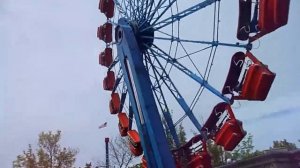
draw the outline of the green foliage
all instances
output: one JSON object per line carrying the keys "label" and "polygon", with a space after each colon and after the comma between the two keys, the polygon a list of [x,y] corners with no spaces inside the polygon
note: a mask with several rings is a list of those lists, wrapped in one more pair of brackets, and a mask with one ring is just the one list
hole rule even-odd
{"label": "green foliage", "polygon": [[213,167],[219,166],[225,164],[227,159],[232,157],[231,153],[226,151],[220,146],[216,145],[212,140],[208,140],[207,143],[207,147],[210,154],[212,158],[212,163]]}
{"label": "green foliage", "polygon": [[173,140],[173,138],[168,128],[168,126],[166,120],[165,121],[164,117],[161,117],[162,121],[162,125],[163,125],[167,141],[170,149],[172,150],[176,148],[176,146]]}
{"label": "green foliage", "polygon": [[245,159],[261,154],[261,153],[262,152],[258,151],[253,152],[253,147],[254,149],[253,142],[253,136],[250,134],[248,134],[240,143],[235,149],[233,152],[226,151],[220,146],[216,145],[213,141],[209,140],[207,143],[208,150],[212,158],[212,164],[214,167],[226,164],[227,160],[227,159],[234,160],[240,160]]}
{"label": "green foliage", "polygon": [[253,156],[253,148],[254,150],[253,141],[253,135],[249,134],[240,142],[240,143],[235,149],[232,153],[232,159],[236,160],[240,160],[249,158]]}
{"label": "green foliage", "polygon": [[262,151],[256,150],[251,154],[252,156],[253,157],[258,156],[264,154],[264,152]]}
{"label": "green foliage", "polygon": [[61,131],[57,131],[56,133],[52,133],[50,130],[48,133],[43,132],[39,135],[38,144],[38,148],[35,154],[30,144],[27,150],[28,151],[23,151],[23,154],[17,156],[17,158],[13,163],[13,167],[16,168],[69,168],[73,166],[75,162],[75,157],[78,152],[79,151],[69,148],[62,148],[59,143],[59,142],[61,138]]}
{"label": "green foliage", "polygon": [[178,130],[177,129],[177,134],[179,139],[180,145],[182,145],[186,143],[187,142],[186,139],[186,133],[183,126],[181,125],[183,124],[180,124]]}
{"label": "green foliage", "polygon": [[[170,149],[172,150],[176,148],[175,141],[174,143],[173,138],[168,128],[168,127],[167,123],[163,117],[162,118],[162,123],[164,127],[166,138]],[[178,128],[176,130],[180,145],[182,145],[186,143],[186,133],[183,126],[182,125],[181,123]]]}
{"label": "green foliage", "polygon": [[288,142],[285,138],[284,140],[278,141],[273,141],[273,146],[269,148],[272,149],[285,148],[289,150],[293,150],[298,148],[297,147],[295,143]]}
{"label": "green foliage", "polygon": [[137,164],[129,168],[142,168],[142,164],[140,163],[141,164]]}
{"label": "green foliage", "polygon": [[[210,140],[207,143],[208,151],[209,151],[212,158],[212,164],[215,168],[217,166],[224,165],[225,164],[227,159],[236,160],[242,160],[250,158],[264,154],[263,153],[263,151],[258,151],[260,150],[253,151],[254,148],[253,143],[253,135],[249,134],[240,142],[240,143],[235,149],[234,151],[230,152],[224,151],[222,147],[215,144]],[[273,141],[273,146],[269,148],[271,149],[282,148],[287,148],[285,149],[292,150],[297,149],[297,147],[295,143],[288,142],[285,138],[284,140],[278,141]]]}

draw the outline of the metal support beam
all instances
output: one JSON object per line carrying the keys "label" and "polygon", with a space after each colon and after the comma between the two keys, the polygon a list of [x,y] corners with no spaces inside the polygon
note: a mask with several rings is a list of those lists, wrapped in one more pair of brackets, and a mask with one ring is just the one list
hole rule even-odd
{"label": "metal support beam", "polygon": [[197,75],[178,62],[176,59],[174,59],[171,57],[166,53],[162,50],[156,46],[154,45],[159,52],[151,48],[149,48],[155,55],[161,58],[162,58],[187,75],[197,82],[203,86],[211,92],[225,101],[225,102],[230,103],[230,99],[229,98],[225,96],[213,87],[206,81],[201,77]]}
{"label": "metal support beam", "polygon": [[[178,13],[178,14],[172,16],[161,21],[156,23],[156,24],[151,25],[151,27],[146,28],[141,31],[143,31],[152,27],[155,29],[153,30],[158,30],[175,22],[181,19],[198,11],[212,4],[218,0],[205,0],[205,1],[191,7],[183,11]],[[157,26],[159,27],[156,27]]]}
{"label": "metal support beam", "polygon": [[142,36],[142,38],[147,39],[154,39],[170,41],[182,42],[187,43],[202,44],[206,45],[205,44],[213,46],[224,46],[229,47],[244,48],[248,50],[251,50],[252,48],[252,44],[250,43],[246,44],[236,43],[227,43],[216,41],[205,41],[195,40],[179,39],[181,38],[171,36],[170,38],[162,37],[158,37]]}
{"label": "metal support beam", "polygon": [[[198,121],[190,108],[178,90],[163,67],[157,58],[154,55],[155,60],[158,64],[162,72],[163,73],[159,73],[157,69],[154,69],[156,73],[157,74],[162,78],[164,83],[167,87],[180,106],[181,106],[185,113],[190,119],[199,132],[201,132],[202,125],[201,127],[201,125]],[[154,66],[151,61],[149,61],[152,65],[153,66]]]}
{"label": "metal support beam", "polygon": [[165,136],[164,131],[158,110],[155,101],[151,87],[151,83],[149,75],[143,63],[143,59],[142,54],[140,51],[132,29],[128,23],[124,18],[120,18],[118,22],[119,26],[116,28],[118,57],[120,61],[122,70],[123,70],[124,80],[127,86],[129,98],[131,103],[135,119],[138,129],[142,145],[147,161],[148,167],[164,168],[166,167],[175,168],[175,163],[171,153],[168,147],[167,140]]}
{"label": "metal support beam", "polygon": [[106,168],[109,168],[109,147],[108,149],[109,138],[105,138],[105,142],[106,156]]}
{"label": "metal support beam", "polygon": [[[177,134],[176,129],[173,122],[172,116],[171,116],[169,108],[168,108],[166,100],[163,94],[162,87],[161,89],[159,78],[157,73],[154,68],[155,68],[152,63],[148,55],[146,59],[148,59],[150,64],[151,64],[155,80],[156,80],[155,84],[151,87],[153,87],[154,94],[158,103],[160,107],[166,123],[169,130],[172,136],[176,146],[176,148],[179,148],[180,146],[180,142]],[[165,131],[168,132],[168,130]]]}

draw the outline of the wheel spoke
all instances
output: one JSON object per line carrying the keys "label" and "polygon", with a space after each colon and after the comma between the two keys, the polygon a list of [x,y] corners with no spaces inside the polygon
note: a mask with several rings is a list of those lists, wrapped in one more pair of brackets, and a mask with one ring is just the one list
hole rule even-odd
{"label": "wheel spoke", "polygon": [[156,19],[155,17],[155,19],[151,24],[151,25],[155,25],[159,20],[165,13],[165,12],[171,8],[172,6],[177,0],[173,0],[170,2],[169,3],[165,8],[163,11],[163,13],[162,11]]}
{"label": "wheel spoke", "polygon": [[153,66],[153,62],[151,60],[149,55],[147,54],[146,53],[146,58],[151,65],[154,76],[154,77],[156,84],[152,85],[152,86],[154,93],[156,99],[163,115],[167,124],[168,128],[169,129],[174,140],[175,144],[177,148],[180,146],[179,139],[177,135],[175,127],[171,116],[170,111],[167,105],[165,97],[164,97],[162,89],[159,81],[162,79],[160,78],[159,78],[157,73],[154,69],[156,68]]}
{"label": "wheel spoke", "polygon": [[123,85],[122,91],[121,94],[122,92],[121,96],[120,111],[121,113],[123,110],[123,109],[127,95],[127,88],[124,82]]}
{"label": "wheel spoke", "polygon": [[167,18],[142,30],[142,31],[146,30],[150,28],[154,28],[154,30],[158,30],[171,24],[174,22],[178,21],[200,10],[214,3],[218,0],[205,0],[205,1],[191,7],[173,16]]}
{"label": "wheel spoke", "polygon": [[[152,58],[154,58],[159,66],[161,71],[163,72],[159,73],[157,68],[153,68],[153,69],[159,77],[160,79],[164,79],[162,80],[169,90],[178,103],[182,108],[187,115],[193,123],[199,132],[201,131],[201,125],[198,121],[189,107],[186,102],[184,98],[183,98],[178,90],[172,81],[167,74],[164,68],[160,62],[157,58],[155,53],[151,49]],[[149,61],[150,63],[152,62],[150,61]]]}
{"label": "wheel spoke", "polygon": [[[114,4],[115,3],[120,14],[122,14],[126,17],[129,18],[129,16],[127,12],[127,10],[124,10],[124,8],[122,6],[122,2],[124,4],[125,3],[125,0],[122,0],[122,1],[120,4],[118,0],[114,0]],[[125,8],[126,9],[128,8],[126,7],[128,6],[124,5]]]}
{"label": "wheel spoke", "polygon": [[119,61],[118,57],[116,57],[111,65],[109,66],[108,70],[109,72],[112,68],[116,67],[115,66]]}
{"label": "wheel spoke", "polygon": [[147,21],[151,22],[151,21],[155,15],[158,10],[161,9],[162,5],[168,0],[159,0],[156,7],[154,9],[147,19]]}
{"label": "wheel spoke", "polygon": [[149,47],[148,49],[152,51],[151,52],[155,53],[156,55],[157,56],[164,59],[166,61],[171,64],[179,70],[181,71],[194,80],[205,87],[206,88],[211,92],[222,99],[226,102],[230,102],[229,98],[228,98],[220,93],[219,91],[214,88],[205,80],[199,76],[198,76],[181,64],[175,59],[174,59],[158,47],[154,45],[155,47],[159,52],[158,52],[153,49]]}
{"label": "wheel spoke", "polygon": [[232,43],[226,43],[215,41],[209,41],[193,40],[181,39],[168,34],[165,34],[171,37],[170,38],[162,37],[154,37],[146,36],[142,36],[142,38],[147,39],[155,39],[169,41],[173,41],[185,43],[192,43],[208,45],[217,46],[222,46],[231,47],[242,48],[249,49],[247,48],[252,47],[248,44]]}

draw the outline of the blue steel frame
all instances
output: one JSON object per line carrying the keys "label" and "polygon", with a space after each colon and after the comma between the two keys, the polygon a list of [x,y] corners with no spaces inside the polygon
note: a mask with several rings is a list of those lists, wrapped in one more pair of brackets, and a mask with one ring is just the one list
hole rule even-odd
{"label": "blue steel frame", "polygon": [[176,166],[168,146],[167,140],[165,136],[164,131],[158,110],[155,101],[151,87],[151,82],[147,71],[143,63],[143,57],[140,51],[132,29],[128,23],[125,18],[120,18],[118,22],[119,27],[117,29],[118,42],[117,47],[118,55],[122,70],[123,70],[124,80],[126,82],[130,100],[141,140],[142,145],[147,161],[147,166],[152,167],[163,168],[168,167],[172,168]]}

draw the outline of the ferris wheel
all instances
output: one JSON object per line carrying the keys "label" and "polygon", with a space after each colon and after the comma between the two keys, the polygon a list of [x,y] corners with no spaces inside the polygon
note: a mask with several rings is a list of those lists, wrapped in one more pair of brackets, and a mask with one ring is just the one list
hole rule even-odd
{"label": "ferris wheel", "polygon": [[[290,0],[240,0],[236,2],[216,0],[208,0],[180,2],[176,0],[100,0],[99,9],[107,19],[98,29],[97,37],[105,43],[105,50],[99,54],[99,64],[107,68],[106,76],[103,80],[103,88],[110,93],[109,112],[117,116],[119,121],[118,125],[121,136],[127,136],[132,154],[136,156],[144,155],[142,162],[143,167],[211,167],[211,158],[206,148],[206,140],[211,139],[226,150],[231,151],[236,147],[246,134],[241,121],[236,118],[231,106],[235,100],[265,101],[276,75],[252,53],[252,43],[266,35],[287,24]],[[232,48],[236,49],[227,68],[228,73],[226,79],[217,83],[222,83],[223,88],[219,89],[209,82],[214,62],[218,59],[224,59],[218,51],[221,47],[223,49]],[[238,22],[236,36],[223,38],[220,30],[227,25],[221,25],[222,15],[222,3],[238,3],[237,11],[238,15]],[[220,99],[202,124],[197,117],[199,111],[195,107],[200,103],[200,99],[205,91]],[[177,134],[177,126],[184,121],[188,121],[199,132],[184,144],[181,143]],[[172,135],[167,138],[166,134]],[[227,41],[238,41],[233,43]]]}

